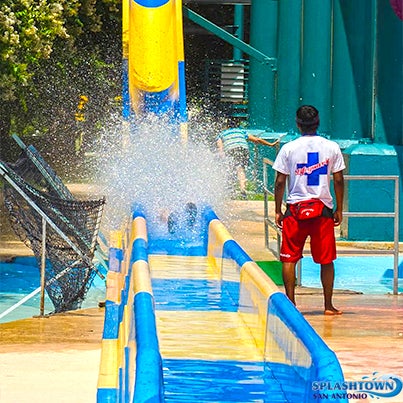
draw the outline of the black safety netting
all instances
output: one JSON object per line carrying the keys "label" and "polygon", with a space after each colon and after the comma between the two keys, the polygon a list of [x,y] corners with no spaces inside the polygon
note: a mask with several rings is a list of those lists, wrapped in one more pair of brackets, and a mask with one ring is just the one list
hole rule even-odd
{"label": "black safety netting", "polygon": [[30,145],[23,149],[17,161],[12,164],[8,164],[12,169],[28,183],[33,185],[36,189],[43,190],[51,196],[68,200],[75,200],[75,198],[59,177],[43,158],[34,146]]}
{"label": "black safety netting", "polygon": [[15,164],[3,163],[7,168],[7,174],[13,184],[6,180],[4,186],[4,194],[5,204],[10,216],[12,227],[21,240],[32,249],[40,269],[42,260],[43,224],[43,213],[47,218],[45,243],[46,249],[45,288],[55,308],[54,312],[62,312],[80,308],[89,288],[96,274],[96,269],[92,262],[103,209],[105,202],[105,198],[94,200],[79,200],[75,199],[59,178],[34,149],[25,148]]}

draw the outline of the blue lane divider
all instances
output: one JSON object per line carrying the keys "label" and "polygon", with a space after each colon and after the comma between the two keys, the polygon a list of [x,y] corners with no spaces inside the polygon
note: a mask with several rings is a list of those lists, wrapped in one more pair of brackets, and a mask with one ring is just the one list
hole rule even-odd
{"label": "blue lane divider", "polygon": [[229,240],[224,243],[223,248],[223,258],[229,258],[237,262],[237,264],[241,267],[242,267],[244,263],[252,261],[252,260],[248,255],[240,246],[235,240]]}
{"label": "blue lane divider", "polygon": [[163,402],[163,378],[162,361],[159,349],[154,308],[154,303],[152,295],[147,292],[140,292],[135,296],[134,305],[134,310],[136,334],[137,353],[136,358],[136,368],[134,398],[133,402],[137,403],[144,402]]}
{"label": "blue lane divider", "polygon": [[[298,365],[298,345],[292,349],[288,346],[283,346],[283,349],[296,373],[301,377],[305,389],[301,401],[309,403],[313,400],[312,382],[333,382],[342,384],[344,378],[341,366],[335,354],[326,344],[287,297],[281,292],[277,292],[270,296],[268,308],[268,318],[269,330],[273,330],[271,333],[276,337],[275,330],[271,329],[275,324],[274,317],[277,317],[293,335],[296,340],[304,346],[307,350],[312,362],[309,368]],[[347,401],[345,397],[335,397],[331,400],[337,403],[343,403]],[[275,340],[279,345],[287,343],[287,338]],[[296,391],[290,390],[290,394]]]}

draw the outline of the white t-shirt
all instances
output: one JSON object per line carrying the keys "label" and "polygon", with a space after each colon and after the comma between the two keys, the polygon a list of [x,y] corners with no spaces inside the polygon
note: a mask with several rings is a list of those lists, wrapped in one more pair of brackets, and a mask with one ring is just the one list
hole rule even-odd
{"label": "white t-shirt", "polygon": [[345,165],[341,151],[337,143],[327,139],[318,135],[305,135],[283,145],[279,152],[273,165],[273,169],[288,176],[288,192],[287,203],[291,204],[314,198],[319,198],[328,208],[333,208],[333,200],[330,191],[330,174],[341,171],[345,168]]}

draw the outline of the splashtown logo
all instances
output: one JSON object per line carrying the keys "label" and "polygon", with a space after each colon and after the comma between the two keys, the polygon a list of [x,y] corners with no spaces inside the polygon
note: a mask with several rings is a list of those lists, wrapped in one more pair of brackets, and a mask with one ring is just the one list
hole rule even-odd
{"label": "splashtown logo", "polygon": [[403,388],[403,383],[401,378],[395,375],[380,375],[376,372],[373,372],[371,380],[370,376],[364,376],[360,381],[345,381],[341,382],[329,381],[316,381],[312,382],[313,397],[315,401],[326,400],[352,399],[363,400],[369,398],[374,398],[378,399],[395,397],[400,394]]}

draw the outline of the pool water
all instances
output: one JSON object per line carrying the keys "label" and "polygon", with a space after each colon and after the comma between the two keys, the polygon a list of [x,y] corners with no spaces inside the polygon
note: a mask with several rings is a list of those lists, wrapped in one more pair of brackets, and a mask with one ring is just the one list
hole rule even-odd
{"label": "pool water", "polygon": [[[18,302],[23,298],[35,290],[40,286],[40,276],[39,271],[35,257],[17,257],[11,262],[0,262],[0,315],[6,310]],[[40,294],[38,293],[16,309],[0,319],[0,323],[31,317],[39,314],[40,298]],[[96,275],[92,285],[88,292],[86,300],[82,303],[82,308],[96,307],[99,301],[103,301],[105,297],[105,282]],[[52,303],[45,293],[45,313],[52,312],[54,308]]]}
{"label": "pool water", "polygon": [[[350,257],[339,257],[335,262],[335,289],[351,290],[368,294],[385,294],[393,292],[393,256],[354,256]],[[318,264],[314,263],[311,257],[305,257],[302,261],[302,286],[311,287],[321,287],[320,278],[320,268]],[[403,259],[399,263],[399,274],[398,293],[403,292]]]}

